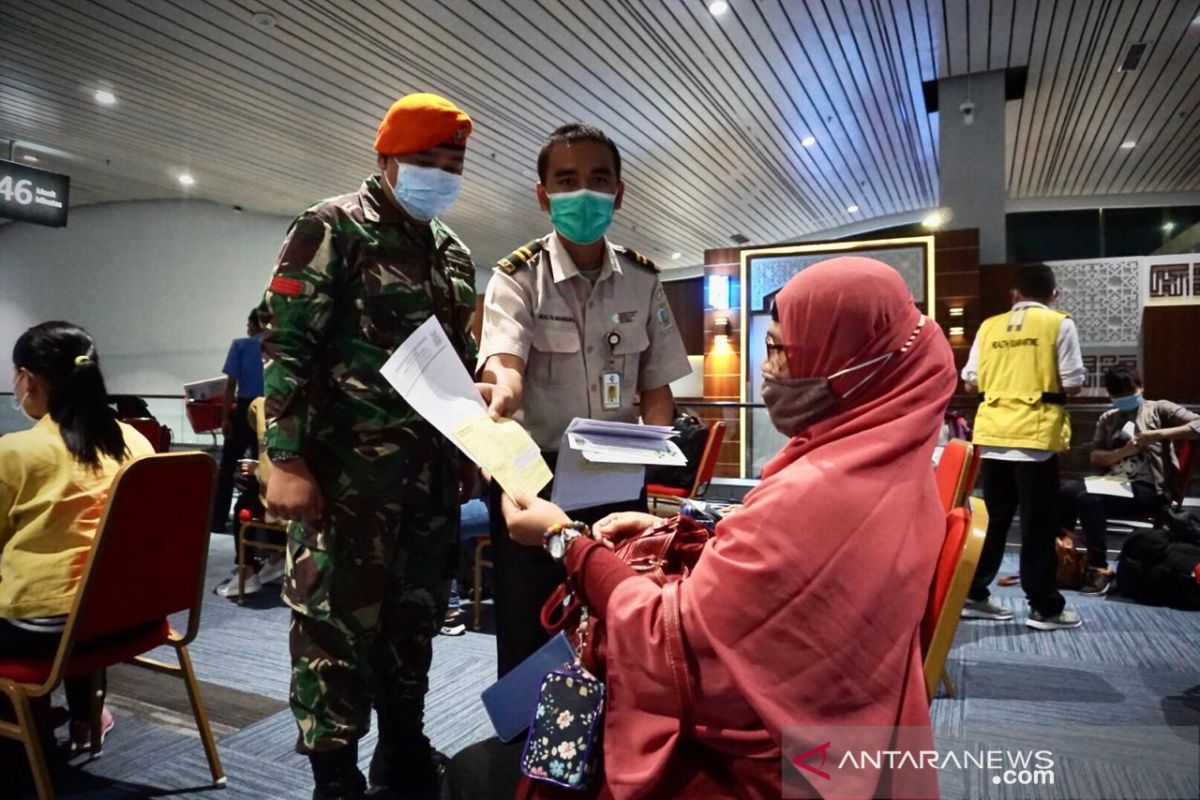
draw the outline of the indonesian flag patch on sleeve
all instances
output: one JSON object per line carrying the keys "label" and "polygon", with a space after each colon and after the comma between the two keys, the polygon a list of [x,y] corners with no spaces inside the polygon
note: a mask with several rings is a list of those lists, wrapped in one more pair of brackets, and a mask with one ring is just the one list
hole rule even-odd
{"label": "indonesian flag patch on sleeve", "polygon": [[300,297],[304,292],[305,285],[302,280],[276,275],[273,278],[270,284],[270,291],[279,294],[292,297]]}

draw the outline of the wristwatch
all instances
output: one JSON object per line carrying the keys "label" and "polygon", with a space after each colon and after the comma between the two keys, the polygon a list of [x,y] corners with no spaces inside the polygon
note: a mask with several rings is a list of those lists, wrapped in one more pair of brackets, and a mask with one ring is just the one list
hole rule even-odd
{"label": "wristwatch", "polygon": [[292,461],[301,457],[299,453],[285,450],[271,449],[268,452],[268,458],[271,463],[282,463]]}
{"label": "wristwatch", "polygon": [[556,561],[562,561],[571,542],[578,538],[587,534],[587,527],[584,523],[573,521],[565,524],[557,524],[545,532],[543,539],[543,546],[547,553]]}

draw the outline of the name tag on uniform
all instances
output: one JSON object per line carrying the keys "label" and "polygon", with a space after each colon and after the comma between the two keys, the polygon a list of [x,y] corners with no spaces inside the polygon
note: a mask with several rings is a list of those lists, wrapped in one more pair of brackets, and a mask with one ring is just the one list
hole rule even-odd
{"label": "name tag on uniform", "polygon": [[601,387],[602,406],[603,410],[618,410],[621,406],[621,373],[614,371],[607,371],[602,374]]}

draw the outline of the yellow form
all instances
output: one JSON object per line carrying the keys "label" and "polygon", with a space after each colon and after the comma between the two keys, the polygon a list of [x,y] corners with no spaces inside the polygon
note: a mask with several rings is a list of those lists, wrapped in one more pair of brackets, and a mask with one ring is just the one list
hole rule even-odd
{"label": "yellow form", "polygon": [[475,463],[487,470],[506,492],[523,492],[535,497],[550,481],[552,474],[537,445],[521,425],[514,420],[506,418],[496,421],[484,413],[466,420],[453,429],[453,433]]}

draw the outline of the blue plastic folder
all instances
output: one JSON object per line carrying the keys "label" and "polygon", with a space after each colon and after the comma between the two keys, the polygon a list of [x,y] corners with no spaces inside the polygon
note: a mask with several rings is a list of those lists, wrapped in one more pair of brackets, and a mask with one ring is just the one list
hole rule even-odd
{"label": "blue plastic folder", "polygon": [[498,681],[483,691],[481,698],[500,740],[506,742],[514,740],[528,728],[539,698],[542,684],[547,674],[554,670],[574,661],[575,653],[565,634],[561,632]]}

